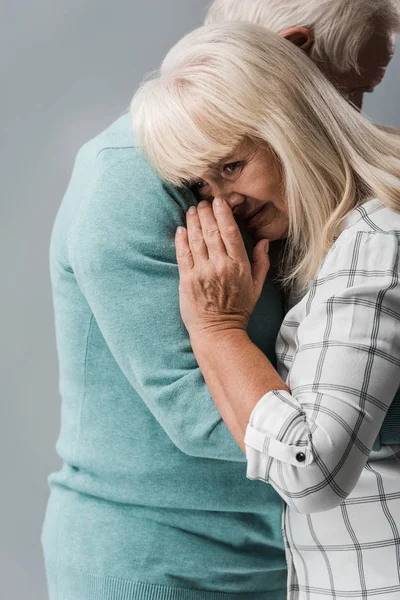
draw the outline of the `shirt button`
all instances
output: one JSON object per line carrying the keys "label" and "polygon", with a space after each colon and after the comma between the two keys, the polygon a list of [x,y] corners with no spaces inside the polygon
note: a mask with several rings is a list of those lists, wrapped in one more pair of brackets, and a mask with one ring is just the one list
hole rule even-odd
{"label": "shirt button", "polygon": [[305,454],[301,452],[299,453],[297,453],[296,458],[297,461],[300,462],[304,462],[306,458]]}

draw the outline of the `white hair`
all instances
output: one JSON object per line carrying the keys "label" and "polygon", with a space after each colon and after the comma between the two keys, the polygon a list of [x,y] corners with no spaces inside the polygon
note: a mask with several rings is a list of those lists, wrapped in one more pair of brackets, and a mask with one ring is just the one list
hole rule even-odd
{"label": "white hair", "polygon": [[131,105],[134,127],[139,141],[152,165],[164,180],[176,186],[187,185],[201,177],[210,168],[224,160],[246,138],[272,150],[280,161],[289,217],[287,282],[297,279],[301,285],[307,285],[315,275],[326,252],[332,244],[340,224],[349,211],[366,201],[368,197],[376,197],[395,210],[400,210],[400,137],[398,132],[382,131],[346,102],[301,50],[260,26],[241,22],[227,22],[203,27],[189,34],[170,51],[164,61],[158,77],[143,84],[134,97]]}
{"label": "white hair", "polygon": [[316,62],[329,62],[342,71],[346,71],[353,67],[357,69],[359,52],[379,25],[381,31],[391,33],[400,32],[400,11],[399,0],[215,0],[208,9],[205,23],[210,24],[225,21],[246,21],[261,25],[278,34],[291,26],[303,26],[313,29],[315,40],[310,52],[310,58]]}

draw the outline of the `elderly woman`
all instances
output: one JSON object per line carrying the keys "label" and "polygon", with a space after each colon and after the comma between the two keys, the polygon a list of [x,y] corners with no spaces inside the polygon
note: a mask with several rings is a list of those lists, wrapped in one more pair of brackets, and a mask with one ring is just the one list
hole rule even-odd
{"label": "elderly woman", "polygon": [[[166,57],[159,77],[144,84],[133,99],[134,126],[148,158],[162,177],[173,185],[192,187],[201,202],[187,213],[187,228],[177,229],[176,244],[180,275],[181,312],[199,365],[220,413],[247,458],[247,477],[269,482],[285,501],[283,521],[289,571],[289,599],[299,599],[400,597],[400,482],[399,446],[374,447],[387,412],[400,385],[400,295],[399,270],[400,206],[400,136],[380,130],[345,102],[300,50],[257,25],[227,23],[201,28],[180,41]],[[284,259],[277,265],[281,281],[299,302],[288,312],[277,341],[277,371],[249,339],[246,329],[269,268],[269,242],[286,239]],[[249,261],[236,220],[255,242],[253,261]]]}

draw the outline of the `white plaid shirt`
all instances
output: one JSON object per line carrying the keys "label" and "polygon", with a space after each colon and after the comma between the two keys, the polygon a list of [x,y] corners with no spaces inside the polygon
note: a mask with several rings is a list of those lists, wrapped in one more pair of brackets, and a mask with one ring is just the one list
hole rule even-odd
{"label": "white plaid shirt", "polygon": [[316,278],[303,298],[286,316],[277,343],[278,370],[292,392],[273,391],[266,394],[254,408],[246,434],[247,477],[269,482],[285,501],[283,524],[289,570],[289,596],[290,600],[367,599],[400,600],[400,446],[385,446],[378,452],[371,452],[387,411],[400,384],[400,292],[399,269],[400,216],[374,199],[348,214],[341,234],[327,255]]}

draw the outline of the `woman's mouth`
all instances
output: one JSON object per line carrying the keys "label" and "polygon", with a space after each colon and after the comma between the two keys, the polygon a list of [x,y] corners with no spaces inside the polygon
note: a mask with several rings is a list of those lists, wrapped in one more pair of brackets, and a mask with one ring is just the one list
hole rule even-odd
{"label": "woman's mouth", "polygon": [[252,228],[258,225],[261,220],[265,217],[269,207],[268,208],[268,203],[262,207],[248,219],[244,222],[248,228]]}

